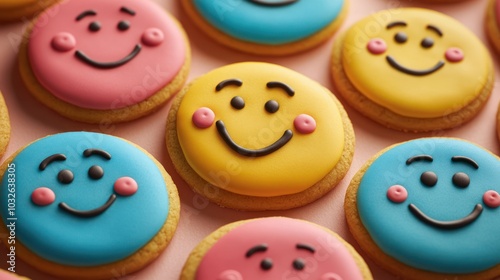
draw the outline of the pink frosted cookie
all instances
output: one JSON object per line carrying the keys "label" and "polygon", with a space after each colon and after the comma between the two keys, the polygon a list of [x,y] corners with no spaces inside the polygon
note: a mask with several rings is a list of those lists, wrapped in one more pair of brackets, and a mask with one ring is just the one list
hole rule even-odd
{"label": "pink frosted cookie", "polygon": [[315,224],[301,220],[281,217],[266,218],[249,220],[232,223],[220,228],[207,237],[193,250],[184,267],[180,279],[184,280],[201,280],[210,279],[231,280],[254,279],[290,279],[351,280],[372,279],[368,266],[355,250],[334,232]]}
{"label": "pink frosted cookie", "polygon": [[150,1],[128,0],[111,0],[107,1],[91,0],[84,1],[68,0],[53,6],[38,17],[29,30],[29,39],[22,44],[20,54],[20,67],[21,75],[29,91],[41,102],[65,117],[84,122],[95,123],[128,121],[151,113],[162,105],[181,88],[188,74],[190,62],[190,55],[188,41],[179,23],[158,6]]}

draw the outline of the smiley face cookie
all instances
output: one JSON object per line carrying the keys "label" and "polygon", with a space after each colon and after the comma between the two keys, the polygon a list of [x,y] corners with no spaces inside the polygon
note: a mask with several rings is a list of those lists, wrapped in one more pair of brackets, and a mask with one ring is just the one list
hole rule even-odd
{"label": "smiley face cookie", "polygon": [[56,0],[0,0],[0,22],[19,20],[23,18],[29,17],[33,15],[37,12],[41,11],[58,1]]}
{"label": "smiley face cookie", "polygon": [[183,7],[196,25],[205,33],[226,46],[242,51],[254,54],[269,55],[286,55],[306,50],[318,45],[329,38],[339,27],[347,13],[348,0],[264,0],[230,1],[196,0],[182,0]]}
{"label": "smiley face cookie", "polygon": [[354,149],[354,135],[352,126],[342,106],[330,91],[306,77],[289,69],[273,64],[253,62],[226,65],[200,77],[183,90],[176,99],[169,114],[167,126],[167,147],[176,169],[194,191],[220,205],[243,210],[264,210],[293,208],[312,202],[328,192],[344,177],[351,163]]}
{"label": "smiley face cookie", "polygon": [[345,210],[349,228],[360,245],[380,266],[406,279],[492,279],[500,275],[500,261],[498,235],[500,231],[499,217],[500,213],[500,187],[495,183],[500,165],[499,158],[482,148],[466,141],[448,138],[423,138],[392,146],[379,153],[366,163],[354,177],[347,191],[345,202]]}
{"label": "smiley face cookie", "polygon": [[183,269],[180,280],[212,279],[319,279],[323,280],[334,279],[366,280],[372,278],[369,268],[361,257],[351,246],[335,233],[321,226],[301,220],[281,217],[271,217],[237,222],[221,227],[203,240],[192,252]]}
{"label": "smiley face cookie", "polygon": [[[82,132],[68,132],[45,137],[28,145],[9,158],[2,166],[2,183],[0,191],[2,224],[3,241],[20,258],[37,269],[64,279],[107,279],[139,270],[154,260],[166,247],[173,236],[179,219],[180,203],[175,185],[160,163],[138,146],[119,138],[103,134]],[[9,237],[14,229],[15,238]]]}
{"label": "smiley face cookie", "polygon": [[491,93],[494,77],[493,67],[488,51],[475,35],[455,19],[435,11],[413,8],[380,11],[354,24],[334,45],[331,71],[336,88],[350,105],[366,116],[388,127],[404,131],[428,131],[455,127],[473,118],[483,106]]}
{"label": "smiley face cookie", "polygon": [[500,53],[500,1],[494,0],[489,0],[487,7],[485,21],[485,25],[486,33],[490,42],[491,42],[497,53]]}
{"label": "smiley face cookie", "polygon": [[119,1],[115,0],[107,1],[92,0],[88,1],[67,0],[45,11],[34,23],[29,32],[29,40],[21,45],[20,56],[20,72],[27,88],[42,103],[64,116],[75,120],[92,123],[103,123],[127,121],[146,115],[157,109],[181,88],[188,74],[190,61],[189,45],[184,33],[177,21],[158,6],[150,1],[129,0]]}

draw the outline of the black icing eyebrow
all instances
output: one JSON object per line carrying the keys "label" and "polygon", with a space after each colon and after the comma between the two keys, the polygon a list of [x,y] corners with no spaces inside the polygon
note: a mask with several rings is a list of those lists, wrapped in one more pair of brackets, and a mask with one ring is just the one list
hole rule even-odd
{"label": "black icing eyebrow", "polygon": [[93,155],[95,155],[103,157],[105,159],[109,160],[111,159],[111,155],[107,152],[103,150],[99,149],[86,149],[83,153],[83,154],[85,157],[89,157]]}
{"label": "black icing eyebrow", "polygon": [[252,256],[254,254],[258,252],[263,252],[267,251],[268,245],[266,244],[260,244],[253,247],[248,250],[245,256],[248,258]]}
{"label": "black icing eyebrow", "polygon": [[284,83],[275,81],[272,81],[267,83],[267,88],[280,88],[284,90],[289,96],[294,96],[295,92],[291,87]]}
{"label": "black icing eyebrow", "polygon": [[76,17],[76,21],[79,21],[84,18],[88,16],[94,16],[98,14],[93,10],[87,10],[81,13]]}
{"label": "black icing eyebrow", "polygon": [[468,157],[462,156],[454,156],[453,158],[452,156],[452,161],[455,162],[461,162],[466,163],[470,165],[476,169],[480,168],[479,167],[479,166],[475,161]]}
{"label": "black icing eyebrow", "polygon": [[315,253],[315,248],[313,246],[306,244],[305,244],[300,243],[296,245],[296,248],[299,249],[305,250],[311,252],[311,253]]}
{"label": "black icing eyebrow", "polygon": [[390,29],[397,26],[403,26],[403,27],[407,26],[407,23],[403,21],[396,21],[389,23],[386,27],[386,29]]}
{"label": "black icing eyebrow", "polygon": [[238,87],[242,86],[243,82],[241,80],[237,79],[227,79],[222,81],[216,86],[216,90],[217,92],[220,91],[227,86],[233,85]]}
{"label": "black icing eyebrow", "polygon": [[49,156],[42,161],[39,166],[39,170],[43,171],[44,170],[45,170],[48,165],[55,161],[64,161],[66,160],[66,156],[63,154],[54,154],[50,156]]}
{"label": "black icing eyebrow", "polygon": [[121,7],[120,11],[131,15],[133,16],[137,13],[129,8],[125,7]]}
{"label": "black icing eyebrow", "polygon": [[422,161],[433,162],[433,160],[432,156],[428,155],[419,155],[411,157],[406,161],[406,165],[409,165],[413,163],[418,161]]}
{"label": "black icing eyebrow", "polygon": [[428,25],[426,28],[429,30],[433,31],[439,35],[441,37],[443,36],[443,32],[437,27],[433,25]]}

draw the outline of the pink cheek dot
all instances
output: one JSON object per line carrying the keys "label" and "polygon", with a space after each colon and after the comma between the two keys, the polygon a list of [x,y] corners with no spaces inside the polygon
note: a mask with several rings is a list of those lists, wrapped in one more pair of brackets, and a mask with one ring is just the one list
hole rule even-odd
{"label": "pink cheek dot", "polygon": [[214,123],[215,119],[215,114],[211,109],[206,107],[203,107],[196,110],[193,115],[192,120],[195,126],[199,128],[204,129],[210,127]]}
{"label": "pink cheek dot", "polygon": [[488,190],[483,196],[483,201],[488,207],[492,208],[496,208],[500,207],[500,194],[497,192],[492,190]]}
{"label": "pink cheek dot", "polygon": [[145,30],[143,34],[141,39],[144,44],[152,47],[160,45],[164,40],[164,34],[160,29],[156,28],[150,28],[146,30]]}
{"label": "pink cheek dot", "polygon": [[331,273],[327,273],[321,276],[320,280],[342,280],[344,279],[337,274],[333,273],[329,272]]}
{"label": "pink cheek dot", "polygon": [[243,280],[243,278],[241,274],[237,271],[233,270],[224,270],[217,278],[217,280]]}
{"label": "pink cheek dot", "polygon": [[55,194],[50,188],[44,187],[39,187],[32,192],[31,197],[32,202],[39,206],[47,206],[51,204],[55,201]]}
{"label": "pink cheek dot", "polygon": [[367,48],[369,52],[375,55],[378,55],[383,53],[387,50],[387,46],[384,40],[379,38],[374,38],[369,41],[367,45]]}
{"label": "pink cheek dot", "polygon": [[464,58],[464,54],[462,50],[461,49],[452,47],[453,48],[449,48],[445,53],[445,57],[449,62],[453,62],[454,63],[462,61]]}
{"label": "pink cheek dot", "polygon": [[407,198],[408,197],[408,193],[406,189],[403,186],[399,185],[396,185],[392,186],[388,189],[387,194],[388,199],[395,203],[400,203],[404,202]]}
{"label": "pink cheek dot", "polygon": [[72,34],[66,32],[62,32],[53,37],[51,44],[52,48],[60,52],[66,52],[72,50],[76,45],[76,40]]}
{"label": "pink cheek dot", "polygon": [[136,193],[138,189],[138,185],[136,181],[133,178],[129,177],[122,177],[115,181],[114,186],[114,191],[118,194],[124,196],[130,196]]}
{"label": "pink cheek dot", "polygon": [[294,121],[294,126],[297,130],[299,132],[303,134],[309,134],[315,131],[316,127],[317,127],[316,122],[314,118],[306,114],[302,114],[298,116],[297,116]]}

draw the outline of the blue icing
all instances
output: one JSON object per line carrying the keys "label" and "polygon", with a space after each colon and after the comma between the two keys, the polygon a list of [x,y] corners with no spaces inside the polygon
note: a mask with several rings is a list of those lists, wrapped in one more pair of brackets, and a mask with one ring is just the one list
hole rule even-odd
{"label": "blue icing", "polygon": [[[484,204],[482,198],[484,193],[489,190],[500,192],[498,184],[500,180],[500,161],[485,150],[464,141],[444,138],[427,138],[404,143],[393,148],[383,154],[371,164],[362,178],[357,195],[359,213],[363,224],[375,242],[383,251],[404,263],[420,269],[441,273],[455,273],[459,274],[483,271],[500,263],[500,208],[490,208]],[[424,223],[411,213],[408,206],[411,202],[428,216],[441,221],[454,221],[465,217],[471,213],[476,204],[481,204],[484,210],[477,219],[469,225],[455,229],[443,229]],[[388,188],[395,184],[402,185],[408,192],[408,199],[400,204],[393,203],[386,197]],[[466,188],[455,187],[451,178],[458,172],[464,172],[470,176],[470,185]],[[432,171],[438,175],[438,183],[433,187],[426,186],[420,182],[420,175],[426,171]],[[408,158],[420,154],[427,154],[433,156],[433,162],[417,161],[408,166],[405,162]],[[452,162],[452,156],[468,156],[479,164],[478,170],[463,162]]]}
{"label": "blue icing", "polygon": [[[165,223],[169,209],[169,201],[164,179],[156,164],[145,154],[134,146],[118,138],[102,134],[82,132],[61,133],[41,139],[24,148],[12,161],[15,165],[16,225],[16,238],[31,251],[44,258],[64,265],[85,266],[95,266],[120,260],[132,254],[150,241]],[[103,213],[94,217],[79,217],[62,210],[57,204],[64,202],[76,209],[83,210],[95,209],[103,205],[114,192],[113,187],[115,180],[124,176],[132,177],[138,184],[138,191],[130,196],[121,196],[117,194],[117,200]],[[55,202],[47,206],[37,206],[31,200],[32,191],[43,186],[52,189],[56,195]],[[8,194],[8,176],[4,175],[1,188],[1,212],[4,223],[8,224],[8,208],[6,203]],[[39,170],[39,164],[48,156],[61,153],[67,155],[67,160],[53,162],[43,171]],[[97,155],[83,157],[83,151],[88,148],[96,148],[106,150],[112,157],[109,161]],[[74,181],[66,185],[59,183],[57,175],[61,169],[70,169],[74,175]],[[87,173],[91,165],[100,165],[104,170],[104,176],[97,180],[90,178]]]}
{"label": "blue icing", "polygon": [[[272,7],[263,5],[256,4],[249,0],[193,0],[194,6],[205,19],[219,30],[233,37],[246,41],[257,43],[273,45],[283,44],[301,40],[314,34],[326,27],[338,17],[344,4],[345,0],[300,0],[292,4]],[[271,2],[280,2],[280,0],[268,1]]]}

